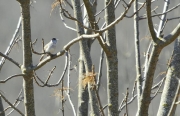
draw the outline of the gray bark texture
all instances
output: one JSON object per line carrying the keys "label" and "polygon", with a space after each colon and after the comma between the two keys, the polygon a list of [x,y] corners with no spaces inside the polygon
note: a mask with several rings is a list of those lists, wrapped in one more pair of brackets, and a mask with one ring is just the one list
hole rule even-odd
{"label": "gray bark texture", "polygon": [[162,95],[161,94],[161,99],[158,112],[157,115],[160,116],[174,116],[172,115],[176,112],[175,111],[177,105],[175,103],[177,96],[178,98],[179,88],[180,71],[180,38],[178,38],[175,42],[173,55],[168,68],[168,71],[167,71],[165,83]]}
{"label": "gray bark texture", "polygon": [[151,101],[151,96],[150,98],[152,84],[153,82],[154,73],[156,68],[156,66],[158,59],[160,53],[162,49],[159,47],[154,45],[152,49],[152,51],[149,62],[148,67],[148,69],[145,80],[145,86],[144,86],[142,94],[140,98],[140,105],[137,112],[136,116],[148,116],[148,113],[149,105]]}
{"label": "gray bark texture", "polygon": [[25,116],[35,116],[34,96],[33,79],[33,73],[32,66],[33,68],[32,58],[32,54],[30,45],[31,39],[31,34],[30,17],[30,0],[18,0],[19,4],[20,2],[21,8],[22,23],[22,27],[23,49],[23,65],[21,66],[21,70],[24,75],[25,75],[23,79],[24,98],[25,112]]}
{"label": "gray bark texture", "polygon": [[172,42],[179,36],[180,32],[180,24],[177,25],[177,26],[170,34],[163,38],[159,37],[157,37],[155,30],[154,32],[154,27],[151,15],[151,1],[147,0],[146,1],[146,8],[148,23],[149,31],[150,31],[153,43],[153,46],[149,60],[149,62],[147,64],[147,72],[145,72],[145,77],[144,85],[141,97],[140,98],[140,103],[136,116],[148,116],[149,104],[150,106],[151,100],[151,90],[153,82],[153,79],[156,67],[157,61],[162,49],[166,46],[170,44]]}
{"label": "gray bark texture", "polygon": [[1,97],[0,98],[0,114],[2,111],[2,115],[1,113],[0,116],[5,116],[4,109]]}
{"label": "gray bark texture", "polygon": [[[89,97],[87,88],[83,88],[82,83],[82,79],[83,81],[85,71],[87,72],[85,73],[91,72],[92,63],[90,55],[90,50],[88,46],[87,45],[87,40],[81,40],[79,43],[80,49],[79,66],[79,81],[78,104],[78,111],[77,115],[80,116],[84,116],[88,115],[88,105]],[[77,20],[83,24],[82,13],[80,5],[80,1],[78,0],[72,0],[72,2],[74,10],[74,15],[76,19],[77,17]],[[77,35],[79,36],[83,34],[84,34],[84,28],[81,26],[76,22],[76,28],[78,33]],[[85,66],[85,70],[84,68]]]}
{"label": "gray bark texture", "polygon": [[[91,111],[90,110],[91,114],[89,115],[93,115],[98,116],[100,115],[99,111],[98,102],[96,95],[96,89],[91,89],[91,84],[88,84],[89,100]],[[94,17],[96,11],[97,1],[95,0],[96,1],[92,0],[88,1],[89,0],[84,0],[84,5],[85,3],[84,10],[84,17],[87,17],[84,20],[84,25],[88,27],[89,28],[91,28],[89,21],[90,20],[89,16],[91,16],[87,14],[87,10],[93,14],[92,17]],[[91,44],[93,43],[94,39],[95,38],[92,38],[87,40],[87,45],[89,49],[86,49],[89,51],[87,52],[89,56],[90,57]],[[92,34],[92,31],[85,29],[85,34]],[[95,86],[94,84],[93,86]]]}
{"label": "gray bark texture", "polygon": [[[140,96],[142,92],[142,82],[141,69],[140,54],[141,54],[140,52],[140,48],[139,33],[139,21],[138,16],[139,18],[139,13],[137,12],[134,17],[134,29],[135,45],[135,51],[136,67],[136,75],[137,91],[137,105],[139,109],[140,100]],[[136,0],[134,3],[134,11],[135,13],[138,9],[138,0]]]}
{"label": "gray bark texture", "polygon": [[[107,89],[108,107],[108,116],[118,116],[118,61],[117,54],[116,39],[116,35],[115,26],[113,26],[113,27],[106,31],[106,40],[108,52],[106,52],[106,56],[107,72]],[[114,0],[105,0],[105,6],[107,6],[106,10],[105,8],[105,20],[107,25],[114,21],[115,19],[115,15]],[[109,3],[108,7],[107,5]]]}

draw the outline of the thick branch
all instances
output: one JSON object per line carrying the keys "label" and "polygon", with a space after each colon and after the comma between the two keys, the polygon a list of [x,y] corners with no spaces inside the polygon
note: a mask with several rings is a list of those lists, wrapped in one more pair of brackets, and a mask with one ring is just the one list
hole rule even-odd
{"label": "thick branch", "polygon": [[168,35],[163,39],[167,40],[162,44],[165,46],[169,45],[171,43],[179,36],[180,36],[180,22],[175,29]]}
{"label": "thick branch", "polygon": [[40,63],[33,67],[33,70],[37,70],[43,66],[47,63],[56,58],[61,56],[66,52],[64,51],[69,50],[72,45],[83,39],[94,38],[99,36],[98,32],[97,34],[89,35],[82,35],[72,40],[67,44],[64,46],[62,51],[58,52],[59,53],[52,55],[54,56],[50,56],[41,61]]}
{"label": "thick branch", "polygon": [[148,22],[148,26],[152,37],[153,41],[156,43],[158,39],[157,38],[156,33],[155,33],[153,24],[151,16],[151,0],[146,0],[146,9]]}
{"label": "thick branch", "polygon": [[174,113],[176,108],[176,104],[174,104],[175,102],[178,98],[177,96],[180,95],[176,93],[179,93],[179,85],[180,71],[179,69],[180,65],[179,61],[180,63],[180,41],[179,43],[180,38],[179,38],[175,41],[174,50],[169,66],[168,67],[168,68],[166,76],[166,78],[162,95],[161,94],[161,99],[158,112],[157,115],[160,116],[174,116],[173,113]]}

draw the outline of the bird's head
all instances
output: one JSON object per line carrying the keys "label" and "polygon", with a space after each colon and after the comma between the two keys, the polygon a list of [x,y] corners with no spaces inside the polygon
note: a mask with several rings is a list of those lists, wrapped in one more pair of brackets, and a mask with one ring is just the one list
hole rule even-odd
{"label": "bird's head", "polygon": [[57,43],[57,39],[56,38],[52,38],[52,40],[50,40],[54,43],[52,44],[55,44]]}

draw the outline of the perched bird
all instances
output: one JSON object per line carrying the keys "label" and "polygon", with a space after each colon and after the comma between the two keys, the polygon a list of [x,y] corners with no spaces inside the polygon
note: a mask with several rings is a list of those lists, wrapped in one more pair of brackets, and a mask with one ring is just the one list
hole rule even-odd
{"label": "perched bird", "polygon": [[[53,53],[54,53],[56,48],[57,40],[56,38],[52,38],[51,41],[44,46],[44,51],[49,55],[53,55]],[[45,54],[43,54],[40,58],[40,62],[42,60]]]}

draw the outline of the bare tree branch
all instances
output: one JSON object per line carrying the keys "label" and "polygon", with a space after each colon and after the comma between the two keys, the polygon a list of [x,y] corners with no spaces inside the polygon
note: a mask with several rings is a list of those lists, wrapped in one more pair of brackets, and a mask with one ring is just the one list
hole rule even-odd
{"label": "bare tree branch", "polygon": [[[38,85],[38,86],[43,87],[45,86],[50,87],[54,87],[59,85],[64,77],[65,74],[67,70],[68,64],[68,55],[66,51],[66,55],[65,66],[63,72],[60,78],[56,84],[48,84],[48,81],[50,77],[47,78],[46,82],[44,82],[36,75],[35,70],[34,73],[34,78],[36,82]],[[42,83],[44,84],[42,85],[41,85],[37,82],[36,78]],[[49,77],[52,73],[52,71],[54,71],[55,68],[53,68],[53,70],[50,72]]]}
{"label": "bare tree branch", "polygon": [[131,0],[128,4],[126,8],[125,7],[125,11],[120,15],[122,16],[120,16],[115,20],[111,23],[99,31],[102,32],[103,32],[114,26],[116,24],[120,22],[125,16],[129,10],[131,6],[134,1],[135,0]]}
{"label": "bare tree branch", "polygon": [[68,68],[67,81],[67,89],[68,87],[66,94],[70,103],[73,113],[74,116],[76,116],[76,113],[74,105],[71,99],[70,92],[70,79],[71,65],[71,55],[69,50],[68,52],[69,60],[68,61],[68,65],[69,63]]}
{"label": "bare tree branch", "polygon": [[151,100],[153,100],[156,96],[160,89],[162,85],[165,80],[165,76],[161,81],[161,82],[158,86],[158,88],[155,93],[153,97],[151,97]]}
{"label": "bare tree branch", "polygon": [[[134,10],[134,13],[130,16],[125,15],[126,18],[131,18],[135,15],[138,14],[139,11],[143,8],[146,3],[147,2],[144,2],[139,9]],[[139,15],[136,17],[138,20]]]}
{"label": "bare tree branch", "polygon": [[[163,26],[166,20],[167,13],[163,15],[162,14],[161,18],[158,30],[157,35],[158,38],[161,34],[163,30],[162,31],[163,27]],[[168,9],[170,2],[170,0],[166,0],[165,2],[164,0],[164,5],[163,12],[166,12]]]}
{"label": "bare tree branch", "polygon": [[[65,102],[64,95],[64,80],[62,78],[61,85],[61,89],[62,87],[61,92],[61,97],[62,95],[61,103],[62,109],[61,107],[62,115],[63,116],[65,116],[65,111],[64,106]],[[68,89],[69,89],[69,88],[68,87]]]}
{"label": "bare tree branch", "polygon": [[67,25],[65,21],[62,16],[61,9],[60,7],[59,12],[59,13],[61,20],[66,28],[67,28],[76,32],[77,32],[77,30]]}
{"label": "bare tree branch", "polygon": [[[48,77],[45,82],[42,81],[36,74],[35,72],[34,74],[34,76],[35,82],[39,85],[37,86],[44,87],[47,85],[50,78],[56,67],[56,65],[50,72],[48,76]],[[36,78],[38,78],[41,82],[42,83],[44,84],[42,85],[41,85],[37,82]]]}
{"label": "bare tree branch", "polygon": [[0,91],[0,95],[5,101],[6,102],[15,110],[22,116],[25,116],[20,110],[15,107],[14,106],[14,105],[9,102],[4,95],[3,96],[1,92]]}
{"label": "bare tree branch", "polygon": [[[132,97],[127,103],[127,105],[133,102],[134,100],[137,96],[137,94],[133,96]],[[120,105],[118,110],[119,112],[120,114],[121,112],[124,108],[125,108],[126,104],[122,105]]]}
{"label": "bare tree branch", "polygon": [[165,42],[164,40],[162,44],[164,45],[162,46],[166,46],[173,42],[180,34],[180,22],[175,29],[168,35],[165,37],[164,36]]}
{"label": "bare tree branch", "polygon": [[99,70],[97,80],[97,87],[96,88],[98,92],[100,87],[102,74],[102,69],[104,57],[104,52],[102,48],[101,49],[101,53],[99,65]]}
{"label": "bare tree branch", "polygon": [[24,74],[15,74],[17,75],[13,75],[9,77],[4,80],[0,80],[0,83],[5,83],[9,80],[15,77],[22,76],[24,76]]}
{"label": "bare tree branch", "polygon": [[56,58],[61,56],[66,52],[64,51],[69,50],[72,45],[83,39],[94,38],[99,36],[98,32],[97,34],[87,35],[82,35],[72,40],[67,44],[64,46],[62,51],[58,52],[59,53],[52,55],[54,56],[49,56],[40,62],[40,63],[33,67],[33,70],[37,70],[43,66],[47,63]]}
{"label": "bare tree branch", "polygon": [[[150,16],[153,17],[154,17],[166,14],[172,11],[180,6],[180,3],[170,9],[162,13],[160,13]],[[146,19],[148,17],[146,16],[141,16],[143,17],[139,17],[139,20]]]}
{"label": "bare tree branch", "polygon": [[152,37],[153,42],[157,43],[158,39],[154,30],[154,28],[151,16],[151,0],[146,0],[147,4],[146,2],[146,10],[148,22],[148,26]]}
{"label": "bare tree branch", "polygon": [[3,58],[7,59],[18,67],[20,68],[22,66],[17,62],[15,61],[11,58],[4,54],[0,52],[0,56],[5,57]]}
{"label": "bare tree branch", "polygon": [[108,1],[110,2],[104,7],[106,8],[104,8],[100,11],[94,15],[95,17],[102,13],[109,5],[112,1],[113,0]]}
{"label": "bare tree branch", "polygon": [[[137,98],[138,96],[137,100],[138,104],[138,108],[139,108],[140,102],[140,97],[142,93],[142,82],[143,78],[142,80],[141,69],[140,54],[140,49],[139,34],[139,22],[138,18],[139,16],[139,12],[137,12],[138,10],[138,0],[136,0],[134,3],[134,14],[135,12],[134,21],[134,31],[135,41],[134,39],[135,43],[134,41],[135,45],[135,52],[136,68],[136,78],[135,85],[137,81]],[[142,6],[143,6],[146,4],[144,3]]]}
{"label": "bare tree branch", "polygon": [[[22,18],[20,15],[19,19],[16,30],[15,29],[15,33],[14,33],[9,45],[4,54],[4,55],[8,56],[12,49],[15,43],[16,38],[18,34],[21,27],[21,24]],[[3,57],[0,62],[0,71],[2,67],[5,62],[6,58],[4,57]]]}
{"label": "bare tree branch", "polygon": [[[21,103],[22,100],[23,102],[24,97],[21,96],[21,95],[23,91],[22,88],[19,93],[18,98],[16,100],[13,105],[16,107]],[[9,116],[14,110],[13,108],[6,116]],[[10,105],[10,107],[11,107],[11,106]]]}
{"label": "bare tree branch", "polygon": [[126,116],[128,116],[128,105],[127,107],[128,97],[129,96],[128,87],[126,91],[125,102],[126,112]]}

